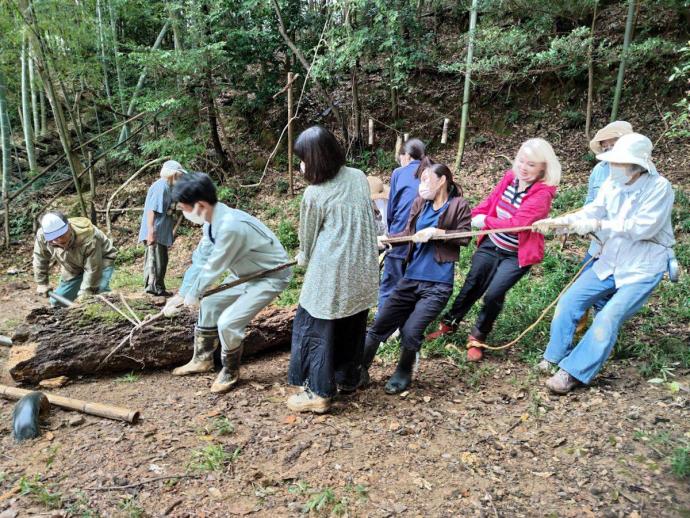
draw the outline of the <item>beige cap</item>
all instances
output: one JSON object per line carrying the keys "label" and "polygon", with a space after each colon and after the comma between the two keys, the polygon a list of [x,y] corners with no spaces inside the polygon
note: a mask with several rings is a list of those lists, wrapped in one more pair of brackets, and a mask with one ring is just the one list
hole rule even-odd
{"label": "beige cap", "polygon": [[390,187],[384,184],[382,180],[378,177],[374,176],[367,176],[367,182],[368,180],[372,200],[383,199],[387,200],[389,197]]}
{"label": "beige cap", "polygon": [[590,148],[595,154],[599,154],[603,152],[603,150],[600,143],[605,140],[612,139],[618,139],[624,135],[631,134],[633,131],[632,125],[625,121],[614,121],[598,131],[590,143]]}

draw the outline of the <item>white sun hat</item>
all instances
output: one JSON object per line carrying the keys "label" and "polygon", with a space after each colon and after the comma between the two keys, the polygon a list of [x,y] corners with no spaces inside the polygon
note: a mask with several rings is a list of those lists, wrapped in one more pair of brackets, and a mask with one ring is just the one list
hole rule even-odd
{"label": "white sun hat", "polygon": [[596,158],[601,161],[606,161],[610,163],[635,164],[644,168],[652,175],[658,175],[658,172],[651,159],[653,145],[649,138],[639,133],[632,133],[623,136],[618,140],[610,151],[597,155]]}
{"label": "white sun hat", "polygon": [[169,160],[163,163],[160,173],[161,178],[168,178],[174,175],[179,173],[186,174],[186,170],[182,167],[180,163],[174,160]]}
{"label": "white sun hat", "polygon": [[52,241],[64,235],[68,230],[69,226],[67,222],[54,213],[46,213],[41,220],[41,227],[47,241]]}

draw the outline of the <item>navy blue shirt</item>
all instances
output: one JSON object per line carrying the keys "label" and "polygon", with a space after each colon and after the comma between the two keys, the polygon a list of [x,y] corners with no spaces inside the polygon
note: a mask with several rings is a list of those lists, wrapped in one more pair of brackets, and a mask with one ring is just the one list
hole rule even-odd
{"label": "navy blue shirt", "polygon": [[[435,246],[432,241],[425,243],[419,243],[415,245],[410,263],[408,265],[404,277],[411,280],[434,282],[453,285],[454,273],[454,262],[446,262],[440,263],[436,261],[434,257]],[[445,211],[449,203],[448,201],[436,211],[433,207],[433,201],[427,201],[416,222],[415,232],[417,232],[428,227],[437,227],[440,215]]]}
{"label": "navy blue shirt", "polygon": [[[388,234],[393,234],[403,232],[406,228],[411,208],[414,201],[418,195],[419,179],[415,178],[415,174],[420,164],[420,160],[413,160],[407,166],[398,168],[394,170],[391,177],[390,188],[387,211],[388,229]],[[407,246],[398,246],[393,248],[386,254],[390,257],[405,259],[407,252]]]}

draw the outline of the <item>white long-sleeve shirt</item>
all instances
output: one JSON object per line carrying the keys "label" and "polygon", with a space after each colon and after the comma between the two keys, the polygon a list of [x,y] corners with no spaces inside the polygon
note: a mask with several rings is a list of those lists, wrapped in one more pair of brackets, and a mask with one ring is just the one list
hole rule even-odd
{"label": "white long-sleeve shirt", "polygon": [[647,280],[667,270],[668,260],[668,249],[674,245],[675,241],[672,228],[671,217],[674,195],[670,181],[658,175],[643,174],[631,185],[618,186],[608,178],[603,184],[594,200],[579,211],[563,218],[569,223],[586,217],[601,220],[601,230],[596,233],[603,242],[598,259],[591,267],[601,281],[613,274],[616,288]]}

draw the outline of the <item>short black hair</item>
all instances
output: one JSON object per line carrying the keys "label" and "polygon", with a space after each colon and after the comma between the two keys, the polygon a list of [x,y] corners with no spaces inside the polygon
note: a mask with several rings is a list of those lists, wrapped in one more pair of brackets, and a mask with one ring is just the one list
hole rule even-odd
{"label": "short black hair", "polygon": [[180,202],[189,205],[193,205],[200,201],[204,201],[214,206],[218,201],[216,188],[212,180],[207,174],[199,172],[192,172],[181,176],[173,186],[173,201]]}
{"label": "short black hair", "polygon": [[412,138],[407,140],[402,146],[399,152],[399,156],[400,155],[408,154],[412,159],[417,160],[421,160],[425,155],[425,144],[421,140],[416,138]]}
{"label": "short black hair", "polygon": [[335,177],[340,169],[345,163],[345,152],[335,136],[328,130],[320,126],[312,126],[301,133],[294,144],[294,152],[305,164],[304,179],[311,184],[320,184]]}

